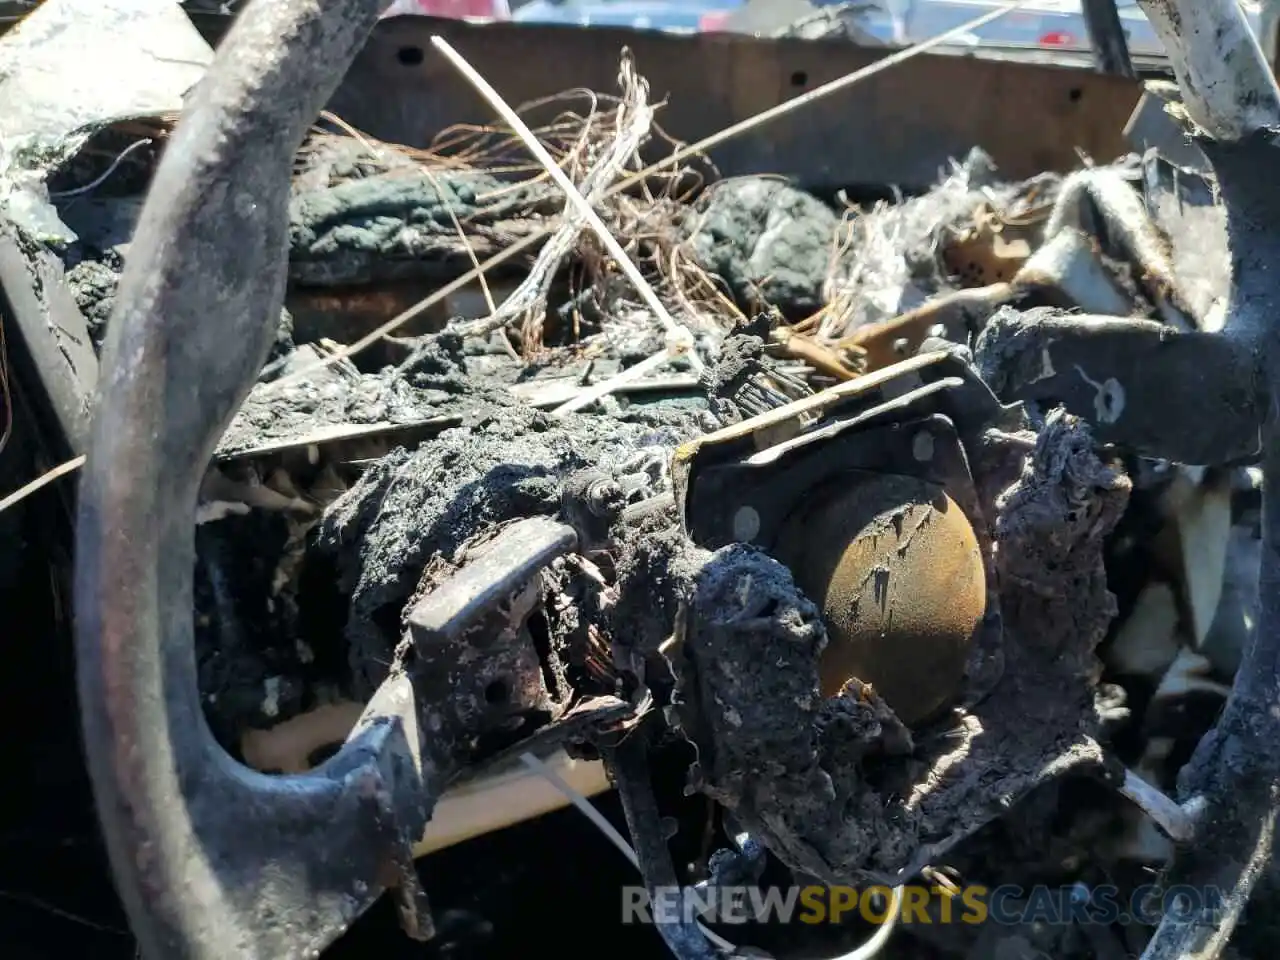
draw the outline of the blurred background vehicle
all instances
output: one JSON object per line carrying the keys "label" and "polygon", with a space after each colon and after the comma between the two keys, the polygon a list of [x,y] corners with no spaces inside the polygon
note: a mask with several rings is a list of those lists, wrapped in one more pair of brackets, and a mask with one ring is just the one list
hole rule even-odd
{"label": "blurred background vehicle", "polygon": [[590,26],[618,26],[681,33],[692,33],[717,29],[723,17],[740,7],[742,0],[530,0],[513,11],[512,19],[517,22]]}
{"label": "blurred background vehicle", "polygon": [[[860,43],[905,45],[940,35],[1005,4],[1002,0],[744,0],[523,0],[512,0],[512,20],[523,22],[618,26],[679,32],[731,32],[773,36],[790,33],[804,37],[841,35]],[[1086,53],[1091,49],[1090,35],[1081,0],[1037,0],[955,41],[952,48],[985,48]],[[1132,57],[1163,58],[1162,45],[1136,0],[1116,0],[1116,11]],[[1240,4],[1255,31],[1262,37],[1263,4],[1257,0],[1243,0]],[[480,3],[486,0],[399,0],[403,3]],[[825,31],[796,29],[807,21],[826,21]]]}
{"label": "blurred background vehicle", "polygon": [[[423,15],[472,20],[510,20],[528,23],[621,27],[678,33],[725,32],[813,38],[841,37],[865,45],[907,45],[942,34],[1004,5],[1007,0],[395,0],[383,16]],[[971,50],[1060,52],[1064,58],[1089,54],[1092,45],[1082,0],[1035,0],[1027,5],[954,40],[952,51]],[[1136,0],[1115,0],[1116,13],[1131,57],[1161,60],[1164,55],[1161,43]],[[1267,47],[1269,29],[1275,17],[1264,0],[1239,0],[1247,19]]]}
{"label": "blurred background vehicle", "polygon": [[[834,0],[747,0],[739,9],[714,24],[714,29],[772,35],[787,30],[804,6],[812,13],[840,8],[839,16],[857,28],[857,32],[879,43],[901,45],[922,41],[954,29],[1006,4],[1001,0],[863,0],[851,3]],[[1037,0],[957,39],[953,46],[1082,51],[1091,49],[1090,34],[1081,0]],[[1116,10],[1132,56],[1163,57],[1163,46],[1136,0],[1116,0]],[[1262,3],[1240,2],[1247,19],[1261,37]]]}
{"label": "blurred background vehicle", "polygon": [[452,19],[479,20],[511,20],[511,12],[508,0],[395,0],[383,14],[383,18],[404,15],[422,15],[442,17]]}
{"label": "blurred background vehicle", "polygon": [[[974,44],[1016,47],[1039,47],[1086,50],[1090,47],[1089,33],[1081,0],[1037,0],[975,31],[969,42]],[[881,13],[864,15],[864,28],[886,42],[893,42],[894,20],[900,20],[904,40],[915,43],[955,28],[981,15],[1004,5],[1000,0],[880,0]],[[1131,54],[1141,56],[1163,56],[1162,44],[1136,0],[1116,0],[1115,4]],[[1255,31],[1259,29],[1261,3],[1242,1],[1241,6]]]}

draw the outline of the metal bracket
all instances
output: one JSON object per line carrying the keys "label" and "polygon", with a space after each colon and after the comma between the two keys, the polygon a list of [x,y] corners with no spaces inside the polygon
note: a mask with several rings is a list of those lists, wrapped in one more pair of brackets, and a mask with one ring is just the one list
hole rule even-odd
{"label": "metal bracket", "polygon": [[[820,566],[851,544],[829,542],[812,528],[810,512],[817,502],[863,503],[887,496],[885,484],[915,490],[921,481],[950,498],[963,515],[976,543],[985,580],[985,608],[974,638],[968,697],[982,697],[993,680],[986,666],[998,650],[1003,627],[991,529],[976,485],[968,451],[983,451],[988,428],[1010,425],[1021,413],[1001,405],[961,353],[943,349],[927,352],[840,386],[735,425],[679,449],[673,469],[685,531],[698,545],[714,550],[735,543],[753,544],[795,568],[814,549]],[[837,587],[815,580],[810,586],[819,590]],[[948,560],[964,565],[964,551]],[[928,594],[929,583],[922,583],[918,593]]]}
{"label": "metal bracket", "polygon": [[[925,353],[687,443],[677,450],[672,471],[685,529],[694,541],[711,549],[733,542],[754,542],[768,549],[774,528],[803,494],[835,473],[854,470],[915,475],[945,486],[978,527],[986,527],[974,489],[966,451],[979,445],[987,427],[1001,424],[1008,413],[964,358],[943,349]],[[745,503],[758,515],[750,522],[738,512]]]}

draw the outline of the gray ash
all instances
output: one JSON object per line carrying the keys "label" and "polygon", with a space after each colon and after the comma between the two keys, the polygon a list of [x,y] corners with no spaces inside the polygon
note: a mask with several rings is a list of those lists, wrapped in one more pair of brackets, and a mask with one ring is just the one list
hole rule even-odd
{"label": "gray ash", "polygon": [[822,306],[822,288],[830,267],[831,247],[839,220],[834,212],[816,197],[774,179],[743,177],[719,183],[700,200],[688,219],[692,248],[701,266],[724,279],[741,306],[774,305],[787,317],[798,318]]}
{"label": "gray ash", "polygon": [[[86,321],[95,353],[100,355],[105,338],[124,264],[122,255],[117,250],[108,250],[93,257],[85,257],[67,270],[65,280],[73,295],[76,305]],[[282,308],[276,335],[267,361],[268,367],[289,354],[294,349],[292,316]]]}
{"label": "gray ash", "polygon": [[316,550],[330,557],[338,572],[340,590],[351,598],[346,632],[354,674],[366,694],[382,680],[398,639],[405,602],[413,594],[424,569],[433,558],[451,559],[460,546],[496,522],[536,515],[554,515],[560,510],[565,479],[577,470],[616,463],[643,447],[670,447],[698,431],[691,416],[656,424],[642,412],[616,417],[575,416],[560,421],[515,401],[496,398],[474,404],[461,427],[447,431],[414,453],[399,448],[370,468],[359,483],[328,509],[317,529]]}
{"label": "gray ash", "polygon": [[[482,260],[529,229],[536,228],[541,217],[559,213],[558,191],[550,184],[514,186],[481,172],[438,169],[428,175],[413,169],[360,177],[295,195],[290,204],[290,279],[301,284],[328,286],[420,277],[451,279],[471,266],[466,242]],[[450,213],[468,226],[466,240],[460,237]]]}

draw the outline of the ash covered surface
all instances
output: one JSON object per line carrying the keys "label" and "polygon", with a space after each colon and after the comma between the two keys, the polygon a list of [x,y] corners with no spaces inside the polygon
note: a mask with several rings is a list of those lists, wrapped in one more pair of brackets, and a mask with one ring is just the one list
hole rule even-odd
{"label": "ash covered surface", "polygon": [[299,656],[298,648],[281,643],[281,637],[299,637],[296,606],[275,587],[279,558],[286,553],[290,532],[288,518],[278,513],[255,511],[231,515],[197,527],[196,652],[202,690],[209,691],[207,712],[214,720],[216,733],[222,741],[234,744],[245,725],[269,725],[279,717],[294,715],[310,704],[306,700],[304,655]]}
{"label": "ash covered surface", "polygon": [[[1145,820],[1094,775],[1125,762],[1170,791],[1181,755],[1203,730],[1186,717],[1215,706],[1232,655],[1205,667],[1183,616],[1192,592],[1182,560],[1128,543],[1138,513],[1162,545],[1187,524],[1149,464],[1100,448],[1086,423],[1050,405],[1024,407],[969,456],[990,543],[1001,628],[985,635],[957,700],[943,717],[909,728],[863,678],[823,697],[819,677],[830,637],[819,610],[782,562],[744,543],[708,551],[688,537],[671,463],[687,441],[884,367],[878,357],[911,358],[924,338],[894,324],[950,294],[983,290],[997,308],[1027,314],[1030,281],[1019,273],[1067,217],[1057,175],[1011,184],[975,152],[923,196],[841,213],[797,187],[764,176],[719,183],[699,197],[633,192],[599,201],[600,214],[626,243],[672,319],[696,333],[700,374],[685,360],[665,364],[574,413],[549,412],[661,350],[668,330],[589,235],[576,236],[523,313],[474,335],[476,316],[455,316],[442,333],[384,338],[378,360],[322,338],[295,344],[287,311],[263,372],[217,449],[219,477],[202,492],[194,618],[201,689],[215,733],[228,748],[321,706],[363,701],[403,660],[407,606],[455,571],[465,550],[520,517],[554,516],[577,527],[582,541],[540,578],[545,632],[573,696],[653,697],[644,724],[667,726],[653,768],[663,811],[671,811],[682,882],[704,879],[741,829],[766,846],[773,875],[844,882],[954,866],[973,884],[1139,882],[1168,859]],[[380,293],[407,278],[441,285],[521,236],[564,227],[563,201],[552,188],[398,147],[327,135],[310,142],[295,170],[289,273],[292,288]],[[1101,224],[1071,263],[1035,267],[1034,294],[1081,312],[1120,289],[1135,314],[1158,316],[1158,291],[1177,279],[1105,242],[1131,224]],[[69,254],[67,280],[99,345],[128,249],[129,197]],[[900,933],[905,952],[978,960],[1030,945],[1068,960],[1094,955],[1082,929],[959,929]],[[506,881],[520,855],[494,837],[466,882],[474,916],[427,950],[443,957],[542,878]],[[1139,676],[1115,669],[1131,621],[1150,616],[1134,598],[1157,581],[1175,600],[1173,614],[1139,624],[1160,651]],[[517,280],[538,264],[536,246],[508,268]],[[1092,285],[1075,285],[1083,258],[1097,254]],[[764,456],[787,431],[759,435],[753,454]],[[603,112],[559,140],[613,124]],[[945,330],[964,348],[980,329]],[[1193,494],[1209,499],[1210,481],[1196,479]],[[580,181],[594,154],[588,150],[573,172]],[[794,955],[791,927],[777,955]],[[1017,384],[989,383],[1002,397]]]}
{"label": "ash covered surface", "polygon": [[693,416],[676,425],[639,414],[615,418],[579,417],[561,424],[514,401],[473,406],[463,427],[448,431],[415,453],[395,451],[368,471],[359,484],[330,508],[317,531],[316,549],[334,558],[342,592],[351,594],[351,605],[346,634],[351,645],[352,665],[362,684],[375,685],[385,677],[384,665],[399,639],[401,613],[428,561],[435,557],[450,558],[463,543],[499,520],[558,513],[565,479],[573,472],[587,467],[608,468],[644,447],[670,448],[698,431]]}
{"label": "ash covered surface", "polygon": [[[427,174],[411,168],[344,180],[326,188],[296,193],[290,208],[290,278],[307,285],[337,285],[424,276],[451,278],[470,266],[466,245],[482,260],[539,225],[542,218],[558,212],[557,193],[551,185],[512,188],[510,184],[479,172],[457,172],[441,169]],[[454,220],[467,223],[466,235],[460,235]]]}
{"label": "ash covered surface", "polygon": [[986,695],[942,720],[910,732],[869,686],[854,681],[835,697],[819,696],[818,667],[827,639],[817,608],[798,591],[787,568],[757,551],[730,546],[706,561],[688,604],[683,675],[685,728],[700,750],[693,782],[737,814],[788,865],[834,884],[891,877],[900,869],[920,869],[922,852],[937,858],[1040,785],[1074,768],[1100,768],[1102,760],[1094,687],[1102,666],[1095,653],[1114,614],[1114,599],[1106,589],[1102,542],[1126,506],[1130,483],[1122,473],[1098,460],[1082,423],[1053,413],[1016,481],[990,507],[995,523],[1004,630],[999,650],[983,652],[1001,661],[1003,674]]}
{"label": "ash covered surface", "polygon": [[67,271],[66,280],[74,295],[77,307],[85,317],[95,352],[100,355],[106,334],[107,324],[114,306],[116,292],[122,267],[114,268],[103,261],[86,260]]}
{"label": "ash covered surface", "polygon": [[704,268],[722,278],[739,302],[771,304],[797,320],[822,304],[822,291],[832,256],[832,242],[839,221],[835,213],[817,198],[784,182],[746,177],[724,182],[712,188],[692,212],[688,222],[693,251]]}
{"label": "ash covered surface", "polygon": [[1003,182],[989,156],[976,148],[931,191],[896,204],[879,204],[865,215],[846,220],[845,254],[837,263],[830,284],[831,301],[849,305],[839,316],[840,327],[831,330],[847,333],[861,326],[890,319],[925,303],[928,299],[962,286],[943,258],[948,240],[974,223],[975,213],[992,204],[996,210],[1018,211],[1028,206],[1041,207],[1055,196],[1059,179],[1051,175],[1024,183]]}
{"label": "ash covered surface", "polygon": [[[141,209],[141,198],[129,195],[108,197],[76,197],[60,202],[59,213],[75,230],[80,239],[60,251],[62,259],[62,280],[75,308],[83,319],[88,343],[82,344],[83,336],[75,340],[82,350],[87,345],[100,360],[122,273],[129,255],[130,239]],[[293,316],[282,306],[273,341],[269,347],[262,376],[266,380],[295,353]],[[80,324],[71,323],[69,329],[74,330]],[[59,306],[55,305],[52,311],[55,317]],[[84,383],[87,392],[91,384]]]}
{"label": "ash covered surface", "polygon": [[402,364],[374,373],[363,373],[347,362],[322,367],[325,352],[304,346],[268,363],[263,381],[250,394],[219,443],[218,456],[229,457],[275,443],[290,442],[322,434],[326,429],[359,426],[397,426],[439,422],[445,425],[484,397],[484,385],[468,380],[456,339],[443,338],[424,342]]}
{"label": "ash covered surface", "polygon": [[[83,257],[66,271],[65,281],[72,293],[77,307],[86,320],[94,352],[100,355],[106,335],[107,327],[115,302],[116,293],[124,267],[125,250],[113,247],[105,250],[83,246],[76,254]],[[293,350],[293,321],[288,311],[282,309],[276,336],[268,357],[268,364],[285,359]]]}

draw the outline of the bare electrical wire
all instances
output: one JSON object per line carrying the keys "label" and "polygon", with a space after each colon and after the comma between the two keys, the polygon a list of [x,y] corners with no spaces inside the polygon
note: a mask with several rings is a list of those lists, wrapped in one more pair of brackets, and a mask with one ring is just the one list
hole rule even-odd
{"label": "bare electrical wire", "polygon": [[569,202],[592,229],[637,292],[666,329],[668,340],[668,354],[673,357],[687,355],[696,372],[704,367],[694,348],[694,337],[688,329],[674,319],[621,245],[587,200],[551,156],[523,120],[477,70],[439,35],[432,36],[432,43],[499,114],[524,142],[526,146],[564,193]]}
{"label": "bare electrical wire", "polygon": [[[625,191],[678,162],[725,142],[741,134],[904,62],[1025,6],[1030,0],[1016,0],[1008,5],[983,15],[925,41],[897,52],[725,129],[693,144],[682,147],[663,159],[613,185],[603,194],[607,198]],[[305,379],[320,370],[357,354],[478,278],[482,273],[500,265],[543,240],[552,230],[530,233],[484,261],[479,268],[465,273],[357,340],[319,361],[272,382],[268,388],[274,389]]]}
{"label": "bare electrical wire", "polygon": [[0,514],[45,486],[65,475],[75,471],[85,464],[86,457],[82,455],[57,466],[31,481],[12,493],[0,500]]}
{"label": "bare electrical wire", "polygon": [[[639,870],[639,859],[633,847],[587,798],[577,791],[536,755],[526,752],[520,758],[527,768],[541,776],[554,787],[578,810]],[[848,953],[835,957],[830,960],[873,960],[889,941],[900,918],[904,886],[900,884],[890,889],[890,900],[884,921],[868,941]],[[701,930],[714,945],[732,955],[738,952],[737,946],[719,936],[699,922]]]}
{"label": "bare electrical wire", "polygon": [[131,144],[122,150],[104,172],[88,184],[72,189],[50,193],[51,199],[68,199],[88,193],[95,189],[111,177],[124,160],[131,154],[141,148],[152,144],[153,140],[149,138],[143,138]]}

